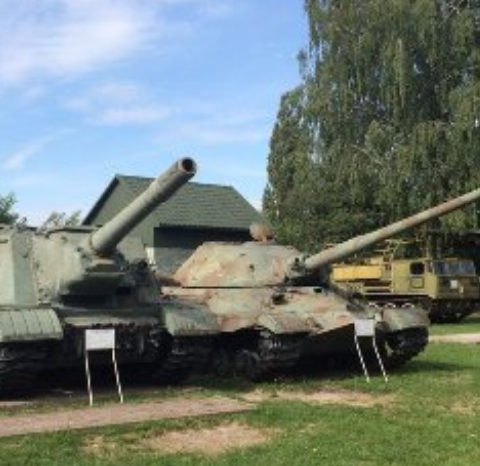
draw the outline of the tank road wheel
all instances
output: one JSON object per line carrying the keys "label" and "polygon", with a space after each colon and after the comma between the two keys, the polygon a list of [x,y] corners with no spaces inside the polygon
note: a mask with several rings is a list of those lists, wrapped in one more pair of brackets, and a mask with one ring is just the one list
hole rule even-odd
{"label": "tank road wheel", "polygon": [[227,378],[233,376],[234,372],[234,361],[232,355],[227,351],[223,349],[217,349],[214,353],[212,357],[211,367],[211,371],[215,376],[223,378]]}
{"label": "tank road wheel", "polygon": [[268,372],[264,366],[262,366],[262,361],[260,355],[256,351],[252,350],[243,349],[236,355],[235,362],[235,370],[236,374],[250,381],[255,382],[260,381],[266,377]]}
{"label": "tank road wheel", "polygon": [[4,345],[0,346],[0,397],[12,396],[13,395],[25,394],[35,389],[34,381],[39,371],[43,366],[46,356],[44,349],[36,345],[23,344],[19,345]]}
{"label": "tank road wheel", "polygon": [[153,381],[162,384],[178,384],[182,382],[190,376],[194,372],[200,373],[204,371],[210,358],[212,342],[210,338],[206,337],[183,337],[172,337],[167,345],[162,350],[162,360],[153,375]]}
{"label": "tank road wheel", "polygon": [[402,366],[423,351],[428,343],[428,328],[411,328],[385,335],[383,342],[379,345],[382,356],[382,360],[387,368],[397,368]]}
{"label": "tank road wheel", "polygon": [[152,380],[155,384],[164,385],[176,385],[180,384],[186,380],[190,374],[190,367],[186,367],[173,360],[167,359],[160,366],[155,369],[152,375]]}

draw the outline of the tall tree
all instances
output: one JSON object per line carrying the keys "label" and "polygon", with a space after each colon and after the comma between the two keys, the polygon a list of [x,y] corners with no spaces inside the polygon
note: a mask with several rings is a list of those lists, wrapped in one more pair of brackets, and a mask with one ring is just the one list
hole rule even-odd
{"label": "tall tree", "polygon": [[304,88],[300,86],[295,89],[286,93],[282,96],[280,106],[270,142],[270,150],[267,169],[268,173],[268,184],[264,192],[263,207],[264,212],[274,226],[276,238],[280,241],[295,244],[301,243],[308,227],[305,222],[312,220],[311,211],[314,200],[314,193],[315,183],[312,177],[314,166],[311,150],[311,141],[305,121],[304,114]]}
{"label": "tall tree", "polygon": [[[335,183],[344,187],[342,203],[346,210],[358,216],[357,232],[398,218],[480,185],[480,172],[474,168],[480,166],[480,1],[474,0],[306,0],[305,4],[309,22],[309,48],[303,59],[305,86],[307,90],[306,113],[315,129],[311,134],[318,135],[314,143],[322,148],[321,164]],[[448,224],[455,227],[478,226],[476,215],[461,212],[447,219]]]}
{"label": "tall tree", "polygon": [[342,197],[344,190],[342,185],[336,180],[328,166],[323,161],[321,148],[315,145],[315,127],[310,124],[311,119],[307,114],[307,105],[304,86],[299,86],[283,95],[270,142],[270,151],[268,159],[268,183],[264,193],[263,210],[274,227],[276,237],[278,241],[294,245],[306,251],[315,251],[326,242],[336,241],[352,235],[362,216],[357,213],[349,211]]}

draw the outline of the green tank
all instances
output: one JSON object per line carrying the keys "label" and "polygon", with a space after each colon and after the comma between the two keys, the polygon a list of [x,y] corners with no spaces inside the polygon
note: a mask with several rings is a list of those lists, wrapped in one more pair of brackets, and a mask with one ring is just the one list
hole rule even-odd
{"label": "green tank", "polygon": [[85,330],[90,329],[114,329],[117,359],[120,365],[144,369],[147,373],[168,378],[185,375],[193,365],[203,364],[208,355],[212,335],[217,332],[217,322],[202,306],[167,297],[159,292],[158,284],[146,260],[143,244],[138,240],[126,237],[156,206],[166,200],[196,173],[196,165],[193,159],[185,158],[177,162],[113,219],[98,229],[87,227],[66,227],[43,231],[17,226],[0,226],[0,393],[13,393],[31,386],[32,380],[40,371],[83,365],[85,346]]}
{"label": "green tank", "polygon": [[225,243],[213,242],[202,244],[174,275],[168,293],[208,307],[218,323],[221,333],[216,337],[211,369],[219,375],[238,374],[252,380],[258,380],[293,367],[306,358],[317,360],[326,355],[350,353],[354,351],[354,319],[375,318],[378,341],[382,349],[385,363],[391,367],[401,365],[422,351],[428,343],[428,316],[422,308],[417,306],[372,306],[349,299],[345,292],[326,286],[318,286],[319,280],[331,264],[351,256],[366,248],[467,205],[480,199],[480,189],[381,229],[352,239],[311,256],[303,254],[295,248],[275,243],[266,230],[257,227],[255,233],[257,241],[242,243]]}

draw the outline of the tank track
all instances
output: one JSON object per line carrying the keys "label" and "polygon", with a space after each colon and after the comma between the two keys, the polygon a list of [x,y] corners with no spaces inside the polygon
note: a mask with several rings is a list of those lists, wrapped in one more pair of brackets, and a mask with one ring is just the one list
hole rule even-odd
{"label": "tank track", "polygon": [[436,323],[440,324],[445,323],[458,323],[466,317],[474,312],[475,308],[474,304],[468,307],[463,307],[457,304],[457,305],[450,303],[437,303],[430,301],[427,305],[430,319],[432,323]]}
{"label": "tank track", "polygon": [[47,357],[47,353],[36,345],[26,344],[4,344],[0,346],[0,397],[15,396],[23,394],[32,389],[32,383],[35,379],[39,371],[44,368]]}
{"label": "tank track", "polygon": [[391,368],[397,368],[402,366],[422,352],[428,344],[428,329],[424,328],[410,328],[386,335],[382,345],[382,358],[386,367]]}
{"label": "tank track", "polygon": [[195,372],[203,372],[207,366],[211,355],[212,347],[212,340],[207,337],[173,337],[170,341],[168,347],[163,349],[165,355],[162,360],[159,367],[154,370],[153,379],[156,383],[167,384],[177,384],[184,380],[191,374]]}
{"label": "tank track", "polygon": [[300,357],[303,336],[295,335],[277,335],[263,330],[259,335],[255,345],[250,348],[241,348],[237,350],[234,359],[234,366],[235,374],[239,375],[251,381],[258,381],[265,380],[270,378],[279,372],[286,371],[296,365]]}

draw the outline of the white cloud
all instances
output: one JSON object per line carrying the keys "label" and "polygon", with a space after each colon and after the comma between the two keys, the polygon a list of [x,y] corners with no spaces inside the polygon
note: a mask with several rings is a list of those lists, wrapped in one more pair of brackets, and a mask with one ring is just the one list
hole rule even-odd
{"label": "white cloud", "polygon": [[144,88],[130,83],[111,83],[93,88],[77,98],[71,100],[65,104],[66,108],[79,112],[85,115],[88,121],[100,125],[110,125],[143,124],[151,123],[159,121],[169,116],[170,112],[169,107],[158,104],[152,103],[152,98]]}
{"label": "white cloud", "polygon": [[245,110],[240,109],[241,105],[238,102],[238,107],[234,108],[235,102],[228,103],[228,105],[212,102],[193,101],[180,104],[176,109],[175,115],[179,117],[179,121],[164,127],[158,134],[159,142],[189,141],[190,145],[210,146],[234,144],[249,144],[267,141],[270,135],[270,122],[267,113],[255,109]]}
{"label": "white cloud", "polygon": [[34,172],[36,173],[28,173],[24,172],[22,173],[10,178],[8,182],[9,187],[15,190],[22,190],[40,187],[38,188],[44,187],[48,183],[54,183],[57,181],[53,175],[49,174]]}
{"label": "white cloud", "polygon": [[48,136],[47,137],[43,137],[37,140],[24,145],[15,152],[6,157],[2,166],[3,169],[9,171],[19,170],[22,169],[28,160],[43,149],[47,145],[51,142],[52,138]]}
{"label": "white cloud", "polygon": [[[227,13],[232,9],[224,5],[225,0],[72,0],[1,0],[0,5],[0,82],[4,85],[22,85],[32,79],[47,78],[62,78],[80,75],[103,67],[117,61],[133,57],[154,42],[156,49],[163,45],[157,39],[168,38],[175,42],[172,36],[183,34],[191,28],[202,27],[199,23]],[[170,15],[170,7],[177,7],[182,4],[189,6],[187,18],[181,20]]]}
{"label": "white cloud", "polygon": [[238,13],[238,9],[242,8],[241,2],[237,1],[225,1],[221,2],[217,0],[203,0],[200,4],[200,14],[206,19],[221,19],[229,16],[235,13]]}
{"label": "white cloud", "polygon": [[140,47],[153,32],[152,21],[141,8],[133,8],[131,2],[120,2],[109,0],[3,0],[0,7],[0,79],[5,83],[16,84],[21,83],[35,76],[63,76],[85,72],[105,63],[111,62],[127,56]]}
{"label": "white cloud", "polygon": [[106,111],[99,115],[97,122],[98,124],[111,125],[140,124],[150,123],[161,120],[167,116],[168,112],[158,108],[145,106],[134,107],[133,105],[127,108],[113,108]]}
{"label": "white cloud", "polygon": [[237,0],[161,0],[157,3],[165,8],[172,7],[178,7],[183,6],[195,11],[195,14],[204,19],[217,19],[232,15],[233,13],[237,12],[242,8],[242,4]]}
{"label": "white cloud", "polygon": [[265,140],[268,136],[264,129],[251,126],[234,126],[227,121],[223,122],[205,122],[180,124],[173,128],[166,134],[169,139],[187,140],[193,145],[213,146],[218,145],[239,143],[244,144],[259,142]]}
{"label": "white cloud", "polygon": [[222,177],[226,176],[238,178],[247,178],[254,179],[252,178],[264,179],[265,177],[266,171],[264,167],[252,167],[250,168],[246,167],[244,163],[236,163],[229,162],[228,166],[217,164],[212,167],[210,163],[208,168],[209,172],[217,174],[222,176]]}
{"label": "white cloud", "polygon": [[17,171],[23,169],[29,160],[36,155],[42,152],[44,148],[60,137],[65,134],[71,133],[72,130],[68,129],[62,129],[38,138],[23,145],[16,151],[4,157],[3,158],[3,163],[1,164],[1,168],[6,171]]}

